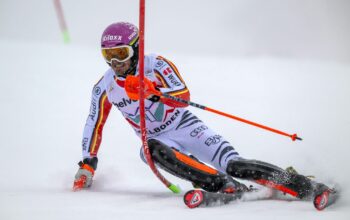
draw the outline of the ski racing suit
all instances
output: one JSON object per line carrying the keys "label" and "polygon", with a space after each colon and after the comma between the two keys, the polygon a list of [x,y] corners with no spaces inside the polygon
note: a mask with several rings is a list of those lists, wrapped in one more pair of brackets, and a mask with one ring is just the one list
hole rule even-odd
{"label": "ski racing suit", "polygon": [[[238,154],[232,146],[220,135],[212,130],[203,122],[188,110],[183,107],[187,106],[167,99],[162,99],[158,102],[154,102],[149,100],[145,100],[145,108],[147,135],[148,139],[155,139],[174,149],[185,154],[194,156],[201,161],[210,165],[223,172],[226,170],[227,162],[231,159],[238,157]],[[115,75],[112,69],[109,69],[93,88],[90,110],[90,113],[87,119],[83,134],[82,146],[83,158],[96,157],[102,140],[102,131],[112,105],[118,108],[126,120],[132,127],[140,138],[140,120],[139,101],[133,101],[127,95],[124,88],[125,79]],[[149,55],[145,57],[145,77],[155,83],[161,92],[189,100],[190,94],[188,89],[178,70],[172,62],[160,56],[154,55]],[[144,159],[143,151],[141,149],[141,157]]]}
{"label": "ski racing suit", "polygon": [[[159,101],[145,99],[145,116],[148,141],[151,154],[157,166],[206,190],[215,192],[224,189],[232,183],[235,187],[243,185],[236,181],[232,177],[250,180],[262,185],[270,187],[299,198],[305,198],[311,195],[315,190],[314,183],[304,176],[290,173],[274,165],[255,160],[242,159],[229,142],[219,134],[210,129],[204,122],[184,107],[188,106],[162,97]],[[140,128],[140,116],[139,101],[134,101],[129,98],[125,90],[125,78],[116,76],[113,70],[109,69],[93,88],[90,110],[83,133],[82,148],[84,161],[94,161],[90,164],[94,171],[97,166],[97,156],[102,137],[102,131],[112,106],[116,106],[134,130],[137,136],[141,137]],[[145,58],[145,77],[154,83],[161,92],[187,100],[190,100],[190,93],[178,70],[172,62],[160,56],[148,54]],[[146,161],[141,147],[141,158]]]}

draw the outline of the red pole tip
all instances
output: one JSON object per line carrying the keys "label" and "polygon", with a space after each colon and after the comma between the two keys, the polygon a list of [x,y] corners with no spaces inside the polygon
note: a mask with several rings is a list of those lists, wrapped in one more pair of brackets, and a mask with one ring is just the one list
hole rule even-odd
{"label": "red pole tip", "polygon": [[302,141],[302,138],[298,137],[297,134],[294,134],[290,136],[292,139],[292,141],[298,140]]}

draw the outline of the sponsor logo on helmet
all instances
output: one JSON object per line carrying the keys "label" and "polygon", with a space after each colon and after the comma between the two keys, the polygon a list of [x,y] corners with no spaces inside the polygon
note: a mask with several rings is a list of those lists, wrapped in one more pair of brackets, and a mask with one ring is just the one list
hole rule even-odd
{"label": "sponsor logo on helmet", "polygon": [[137,32],[133,32],[128,38],[130,40],[137,35]]}
{"label": "sponsor logo on helmet", "polygon": [[122,36],[120,35],[106,35],[105,36],[104,35],[102,39],[103,43],[105,41],[120,41],[122,40]]}
{"label": "sponsor logo on helmet", "polygon": [[128,39],[131,40],[132,39],[137,35],[138,31],[137,27],[133,25],[129,24],[127,24],[131,26],[129,26],[129,30],[130,30],[134,31],[129,35]]}

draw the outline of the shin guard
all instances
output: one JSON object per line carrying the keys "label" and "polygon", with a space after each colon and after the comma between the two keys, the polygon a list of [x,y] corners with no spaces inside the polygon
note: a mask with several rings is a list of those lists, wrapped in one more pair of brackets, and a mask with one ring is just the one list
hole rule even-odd
{"label": "shin guard", "polygon": [[148,142],[151,154],[153,159],[158,166],[170,173],[180,178],[187,180],[191,182],[195,185],[207,191],[215,192],[221,189],[226,182],[227,176],[212,168],[200,162],[196,159],[192,157],[186,155],[178,151],[167,146],[161,142],[151,138]]}
{"label": "shin guard", "polygon": [[239,160],[234,160],[230,161],[227,167],[227,173],[232,176],[243,179],[255,181],[257,183],[283,192],[302,199],[310,196],[313,192],[313,185],[312,181],[308,178],[304,176],[297,174],[292,174],[276,166],[263,162],[255,160],[249,160],[241,159]]}

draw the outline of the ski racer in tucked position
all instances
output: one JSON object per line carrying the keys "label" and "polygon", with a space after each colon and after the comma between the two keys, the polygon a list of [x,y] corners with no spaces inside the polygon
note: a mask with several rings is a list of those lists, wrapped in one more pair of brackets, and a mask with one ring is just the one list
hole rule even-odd
{"label": "ski racer in tucked position", "polygon": [[[321,195],[331,192],[329,188],[323,184],[317,183],[302,175],[292,173],[271,164],[259,161],[242,158],[228,140],[208,127],[203,121],[186,109],[187,105],[154,95],[151,90],[158,91],[190,101],[190,92],[175,65],[167,59],[161,56],[153,54],[145,56],[145,79],[147,86],[145,106],[148,143],[152,157],[156,165],[166,171],[180,178],[190,181],[195,186],[209,192],[238,193],[250,190],[246,186],[233,178],[248,180],[284,192],[301,199],[312,198],[316,195]],[[101,46],[102,54],[109,68],[93,88],[90,110],[83,133],[82,148],[83,160],[79,162],[79,168],[75,176],[74,190],[91,187],[98,162],[97,156],[102,137],[102,131],[112,106],[116,107],[135,131],[136,135],[140,137],[140,116],[138,96],[139,86],[135,80],[130,84],[126,77],[134,77],[138,75],[138,43],[139,35],[138,28],[132,24],[124,22],[118,22],[108,26],[103,33],[101,39]],[[140,157],[146,162],[142,147]],[[129,91],[124,90],[128,87]]]}

